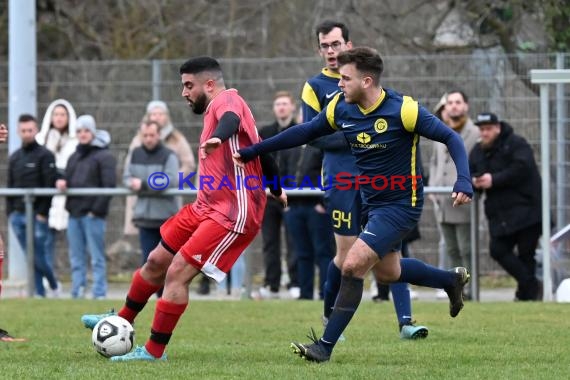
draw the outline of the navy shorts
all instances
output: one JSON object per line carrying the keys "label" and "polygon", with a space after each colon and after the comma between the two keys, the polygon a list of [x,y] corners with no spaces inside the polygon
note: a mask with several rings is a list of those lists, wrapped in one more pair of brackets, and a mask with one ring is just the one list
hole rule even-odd
{"label": "navy shorts", "polygon": [[327,211],[331,216],[334,233],[343,236],[358,236],[361,231],[361,213],[362,201],[360,191],[352,189],[348,190],[340,190],[333,187],[325,192],[325,202]]}
{"label": "navy shorts", "polygon": [[422,210],[422,204],[415,207],[405,204],[393,203],[377,207],[371,208],[368,214],[368,221],[363,231],[360,233],[359,238],[375,251],[380,258],[384,257],[387,253],[401,250],[401,242],[403,237],[418,223]]}

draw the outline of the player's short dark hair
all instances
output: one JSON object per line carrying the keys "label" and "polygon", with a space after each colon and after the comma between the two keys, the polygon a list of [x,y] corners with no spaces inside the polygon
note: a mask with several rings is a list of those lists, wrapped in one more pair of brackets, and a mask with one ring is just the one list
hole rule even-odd
{"label": "player's short dark hair", "polygon": [[383,61],[379,53],[374,49],[367,47],[356,47],[339,53],[338,58],[337,58],[339,66],[341,66],[354,63],[357,70],[361,72],[369,74],[373,79],[375,85],[378,85],[381,75],[383,72]]}
{"label": "player's short dark hair", "polygon": [[468,97],[465,93],[465,92],[459,89],[452,89],[452,90],[447,92],[447,95],[458,93],[459,94],[462,96],[463,100],[465,103],[469,103]]}
{"label": "player's short dark hair", "polygon": [[37,120],[33,115],[29,114],[21,114],[18,119],[19,124],[20,123],[33,121],[34,122],[37,124]]}
{"label": "player's short dark hair", "polygon": [[209,72],[218,73],[221,77],[222,73],[221,67],[216,59],[206,56],[201,56],[199,57],[191,58],[181,65],[179,69],[180,75],[185,74],[198,74],[204,72]]}
{"label": "player's short dark hair", "polygon": [[317,43],[319,43],[319,33],[326,34],[331,32],[335,28],[340,28],[342,32],[342,36],[345,42],[350,41],[349,36],[349,32],[348,28],[344,23],[336,21],[330,20],[325,20],[316,27],[316,31]]}

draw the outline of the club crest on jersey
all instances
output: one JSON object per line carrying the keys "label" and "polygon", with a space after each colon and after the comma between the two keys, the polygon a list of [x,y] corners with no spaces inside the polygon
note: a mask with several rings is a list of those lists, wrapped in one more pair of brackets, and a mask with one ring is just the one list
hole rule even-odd
{"label": "club crest on jersey", "polygon": [[366,133],[362,132],[357,135],[357,139],[360,143],[365,144],[369,143],[371,140],[371,136]]}
{"label": "club crest on jersey", "polygon": [[388,124],[385,119],[380,118],[375,121],[374,126],[375,131],[380,134],[380,133],[384,133],[388,128]]}

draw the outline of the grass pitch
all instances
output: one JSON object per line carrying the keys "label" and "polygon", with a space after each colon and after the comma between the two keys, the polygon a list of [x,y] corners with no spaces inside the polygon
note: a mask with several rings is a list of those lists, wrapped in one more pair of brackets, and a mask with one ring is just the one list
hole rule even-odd
{"label": "grass pitch", "polygon": [[[24,343],[0,343],[0,379],[181,379],[186,378],[209,379],[493,379],[570,379],[570,359],[569,306],[564,304],[524,303],[469,303],[456,319],[449,318],[447,302],[414,302],[414,317],[430,329],[429,337],[422,341],[400,341],[392,303],[375,304],[365,300],[345,333],[347,340],[338,344],[330,363],[320,364],[309,363],[292,354],[289,348],[290,340],[309,341],[305,336],[312,325],[320,335],[321,302],[300,301],[192,301],[182,318],[167,350],[169,360],[165,363],[112,363],[96,353],[90,344],[90,331],[82,327],[79,318],[84,313],[103,312],[112,307],[120,308],[120,301],[27,300],[9,299],[0,301],[0,328],[6,329],[14,336],[28,338]],[[144,344],[149,332],[155,303],[151,301],[136,321],[136,344]]]}

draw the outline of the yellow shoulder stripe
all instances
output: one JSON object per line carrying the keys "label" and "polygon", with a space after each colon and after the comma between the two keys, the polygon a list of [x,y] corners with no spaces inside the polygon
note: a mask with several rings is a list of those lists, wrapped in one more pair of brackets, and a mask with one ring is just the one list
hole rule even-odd
{"label": "yellow shoulder stripe", "polygon": [[326,67],[322,69],[321,73],[326,76],[331,78],[340,79],[341,77],[342,76],[338,73],[333,72],[327,68]]}
{"label": "yellow shoulder stripe", "polygon": [[342,93],[343,92],[338,92],[329,103],[327,106],[326,111],[326,116],[330,126],[334,129],[338,129],[334,118],[334,111]]}
{"label": "yellow shoulder stripe", "polygon": [[321,107],[319,101],[315,92],[311,86],[308,82],[306,82],[303,88],[301,97],[303,102],[305,103],[312,108],[317,112],[321,112]]}
{"label": "yellow shoulder stripe", "polygon": [[408,96],[403,96],[403,102],[401,108],[401,118],[404,128],[409,132],[414,132],[418,116],[419,110],[418,102],[414,100]]}

